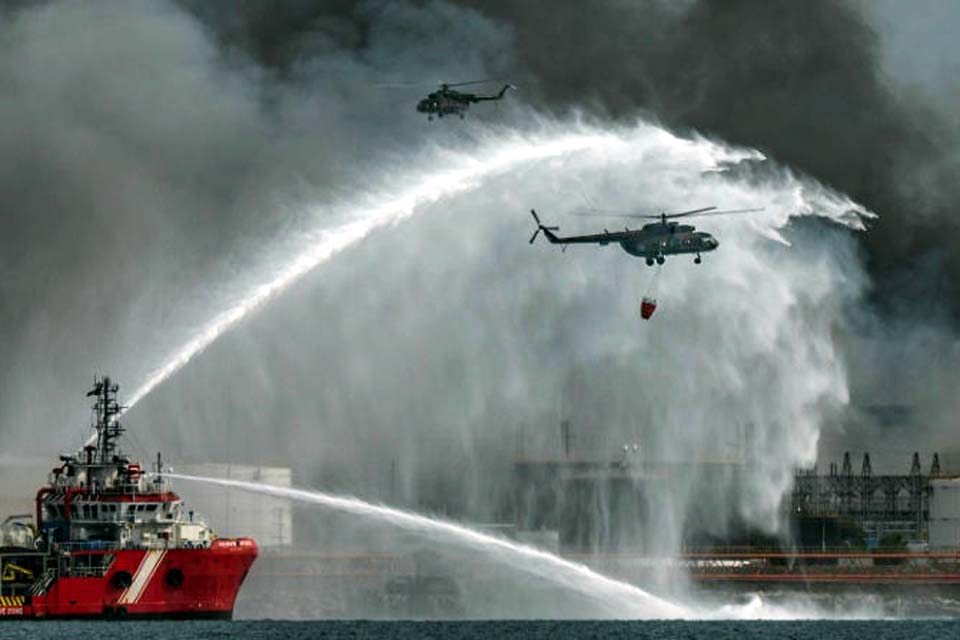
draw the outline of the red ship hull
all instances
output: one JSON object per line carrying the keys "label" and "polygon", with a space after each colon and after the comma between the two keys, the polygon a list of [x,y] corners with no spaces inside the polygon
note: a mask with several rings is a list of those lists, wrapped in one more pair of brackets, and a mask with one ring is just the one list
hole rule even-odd
{"label": "red ship hull", "polygon": [[96,551],[74,552],[75,556],[113,554],[115,558],[104,575],[95,577],[61,577],[52,582],[45,594],[5,598],[7,606],[0,607],[0,615],[24,618],[133,617],[150,618],[203,618],[230,619],[240,587],[258,553],[257,546],[251,538],[217,540],[208,548],[180,549]]}

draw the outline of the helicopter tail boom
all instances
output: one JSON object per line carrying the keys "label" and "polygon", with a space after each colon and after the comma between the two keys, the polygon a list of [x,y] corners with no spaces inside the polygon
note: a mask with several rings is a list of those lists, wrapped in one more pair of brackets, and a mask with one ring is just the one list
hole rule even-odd
{"label": "helicopter tail boom", "polygon": [[505,84],[501,90],[497,94],[491,95],[477,95],[472,97],[472,102],[491,101],[498,101],[503,98],[508,90],[516,90],[515,86],[511,84]]}

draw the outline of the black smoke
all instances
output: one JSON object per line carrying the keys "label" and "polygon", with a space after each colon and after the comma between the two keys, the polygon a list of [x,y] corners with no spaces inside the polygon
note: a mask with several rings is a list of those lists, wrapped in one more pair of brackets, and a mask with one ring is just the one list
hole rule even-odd
{"label": "black smoke", "polygon": [[858,6],[839,2],[697,2],[682,7],[666,2],[596,4],[586,13],[577,2],[467,2],[482,11],[514,26],[519,59],[536,74],[543,98],[553,105],[583,105],[615,118],[630,118],[644,109],[674,127],[695,129],[764,150],[777,159],[813,175],[879,213],[880,219],[863,239],[879,296],[887,304],[892,297],[903,303],[944,304],[954,313],[960,310],[960,256],[953,250],[960,236],[953,207],[960,199],[960,187],[955,179],[957,134],[928,105],[892,88],[880,65],[880,40]]}
{"label": "black smoke", "polygon": [[[557,113],[576,108],[613,121],[651,116],[679,131],[694,130],[763,150],[781,162],[797,168],[846,193],[881,216],[862,239],[880,307],[943,309],[955,318],[960,310],[960,255],[953,250],[960,236],[954,204],[960,200],[960,184],[955,180],[957,132],[934,107],[891,84],[881,65],[881,41],[860,3],[817,0],[810,2],[729,0],[722,2],[594,2],[587,11],[578,0],[454,0],[512,29],[516,57],[515,74],[526,100]],[[331,45],[363,52],[371,26],[384,2],[244,2],[241,9],[221,3],[181,1],[211,26],[227,46],[236,47],[282,73],[290,72],[319,33]]]}
{"label": "black smoke", "polygon": [[[872,284],[866,307],[851,315],[849,326],[840,332],[852,366],[853,403],[858,405],[893,404],[914,408],[910,427],[922,422],[932,447],[954,447],[950,426],[955,408],[932,390],[954,385],[957,376],[943,355],[957,352],[956,328],[960,313],[960,225],[953,208],[960,199],[956,118],[943,104],[893,78],[884,63],[885,42],[877,29],[878,19],[908,20],[914,10],[854,1],[698,1],[592,2],[587,10],[578,0],[450,0],[506,28],[512,36],[514,66],[508,71],[521,87],[518,97],[542,110],[563,114],[575,109],[602,120],[628,122],[638,117],[656,120],[681,133],[694,131],[762,150],[772,158],[816,177],[879,214],[867,233],[857,235]],[[324,41],[364,56],[371,29],[375,29],[382,2],[326,3],[249,2],[240,13],[227,11],[220,4],[182,0],[230,47],[235,47],[281,75],[289,76],[321,33]]]}
{"label": "black smoke", "polygon": [[[395,80],[453,80],[449,73],[509,73],[522,88],[515,97],[548,112],[585,111],[595,119],[628,122],[639,116],[753,146],[849,194],[882,216],[872,231],[859,236],[875,282],[876,305],[889,301],[898,322],[861,321],[865,331],[917,347],[912,364],[940,343],[901,341],[916,316],[942,299],[955,308],[957,259],[951,251],[950,132],[935,112],[886,85],[879,65],[880,43],[857,6],[839,3],[651,3],[520,2],[210,2],[183,0],[178,3],[18,3],[3,14],[0,82],[11,89],[1,107],[0,146],[10,160],[0,176],[3,212],[1,354],[7,363],[0,384],[0,432],[30,438],[28,423],[49,432],[84,409],[76,375],[135,359],[143,370],[158,364],[152,338],[177,320],[187,326],[204,319],[179,316],[180,308],[218,309],[215,285],[249,269],[247,258],[296,223],[282,205],[298,188],[323,194],[364,185],[364,166],[393,163],[442,130],[414,127],[408,97],[373,91],[370,85]],[[444,388],[457,379],[465,393],[498,376],[464,360],[475,336],[460,336],[462,307],[454,305],[421,345],[398,331],[395,314],[361,285],[378,277],[394,285],[396,308],[430,292],[411,285],[423,261],[410,230],[399,237],[411,278],[377,276],[378,256],[392,256],[398,249],[382,238],[365,271],[341,264],[323,277],[340,278],[349,296],[287,298],[288,332],[275,316],[241,328],[142,410],[143,422],[169,429],[184,401],[200,406],[178,425],[185,450],[202,437],[187,430],[219,425],[204,453],[231,459],[249,445],[265,454],[261,461],[282,463],[304,454],[370,463],[372,443],[351,431],[356,424],[371,424],[403,434],[432,417],[439,434],[458,424],[470,462],[473,426],[516,420],[487,408],[470,417]],[[403,371],[437,344],[443,348],[421,379],[397,376],[410,390],[377,389],[378,371]],[[435,244],[480,252],[452,229],[453,221]],[[866,371],[887,363],[891,351],[872,357],[872,342],[860,359]],[[546,401],[552,389],[547,384],[522,397],[524,406]],[[316,329],[328,341],[312,351],[296,341]],[[429,387],[449,403],[448,413],[420,400]],[[317,400],[317,385],[342,390],[335,403]],[[390,476],[389,466],[355,469],[360,477]],[[237,397],[249,398],[259,412],[243,412]],[[369,357],[350,357],[357,344],[370,348]],[[257,430],[243,440],[229,437],[245,427]],[[69,406],[43,411],[69,393]],[[453,480],[439,475],[434,484],[446,490]],[[284,428],[302,433],[302,439],[283,437]],[[500,454],[507,439],[490,437]],[[527,204],[504,199],[502,210]],[[411,437],[407,446],[415,452],[424,444]],[[50,377],[34,396],[37,377]],[[478,341],[477,354],[496,352]]]}

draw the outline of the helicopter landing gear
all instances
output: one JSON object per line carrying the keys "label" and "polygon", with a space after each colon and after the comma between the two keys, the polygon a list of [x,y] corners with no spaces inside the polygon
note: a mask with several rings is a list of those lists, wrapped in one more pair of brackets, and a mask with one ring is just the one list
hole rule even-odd
{"label": "helicopter landing gear", "polygon": [[665,261],[665,257],[662,255],[660,255],[656,257],[656,261],[658,265],[663,265]]}
{"label": "helicopter landing gear", "polygon": [[698,253],[695,258],[694,263],[697,264],[701,264],[702,260],[700,254]]}
{"label": "helicopter landing gear", "polygon": [[646,260],[646,265],[649,266],[653,266],[654,262],[654,259],[651,257],[647,257]]}

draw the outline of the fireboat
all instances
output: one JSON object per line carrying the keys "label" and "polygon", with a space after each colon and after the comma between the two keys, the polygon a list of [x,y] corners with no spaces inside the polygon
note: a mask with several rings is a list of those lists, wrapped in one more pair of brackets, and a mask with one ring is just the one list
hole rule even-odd
{"label": "fireboat", "polygon": [[96,438],[73,455],[61,455],[59,465],[50,472],[48,484],[37,491],[35,515],[10,517],[0,527],[0,618],[33,619],[93,618],[230,619],[241,586],[259,551],[253,538],[219,538],[200,516],[186,509],[164,476],[160,453],[153,474],[121,452],[117,445],[125,430],[120,421],[123,408],[116,399],[119,386],[108,377],[98,378],[87,396],[94,398]]}

